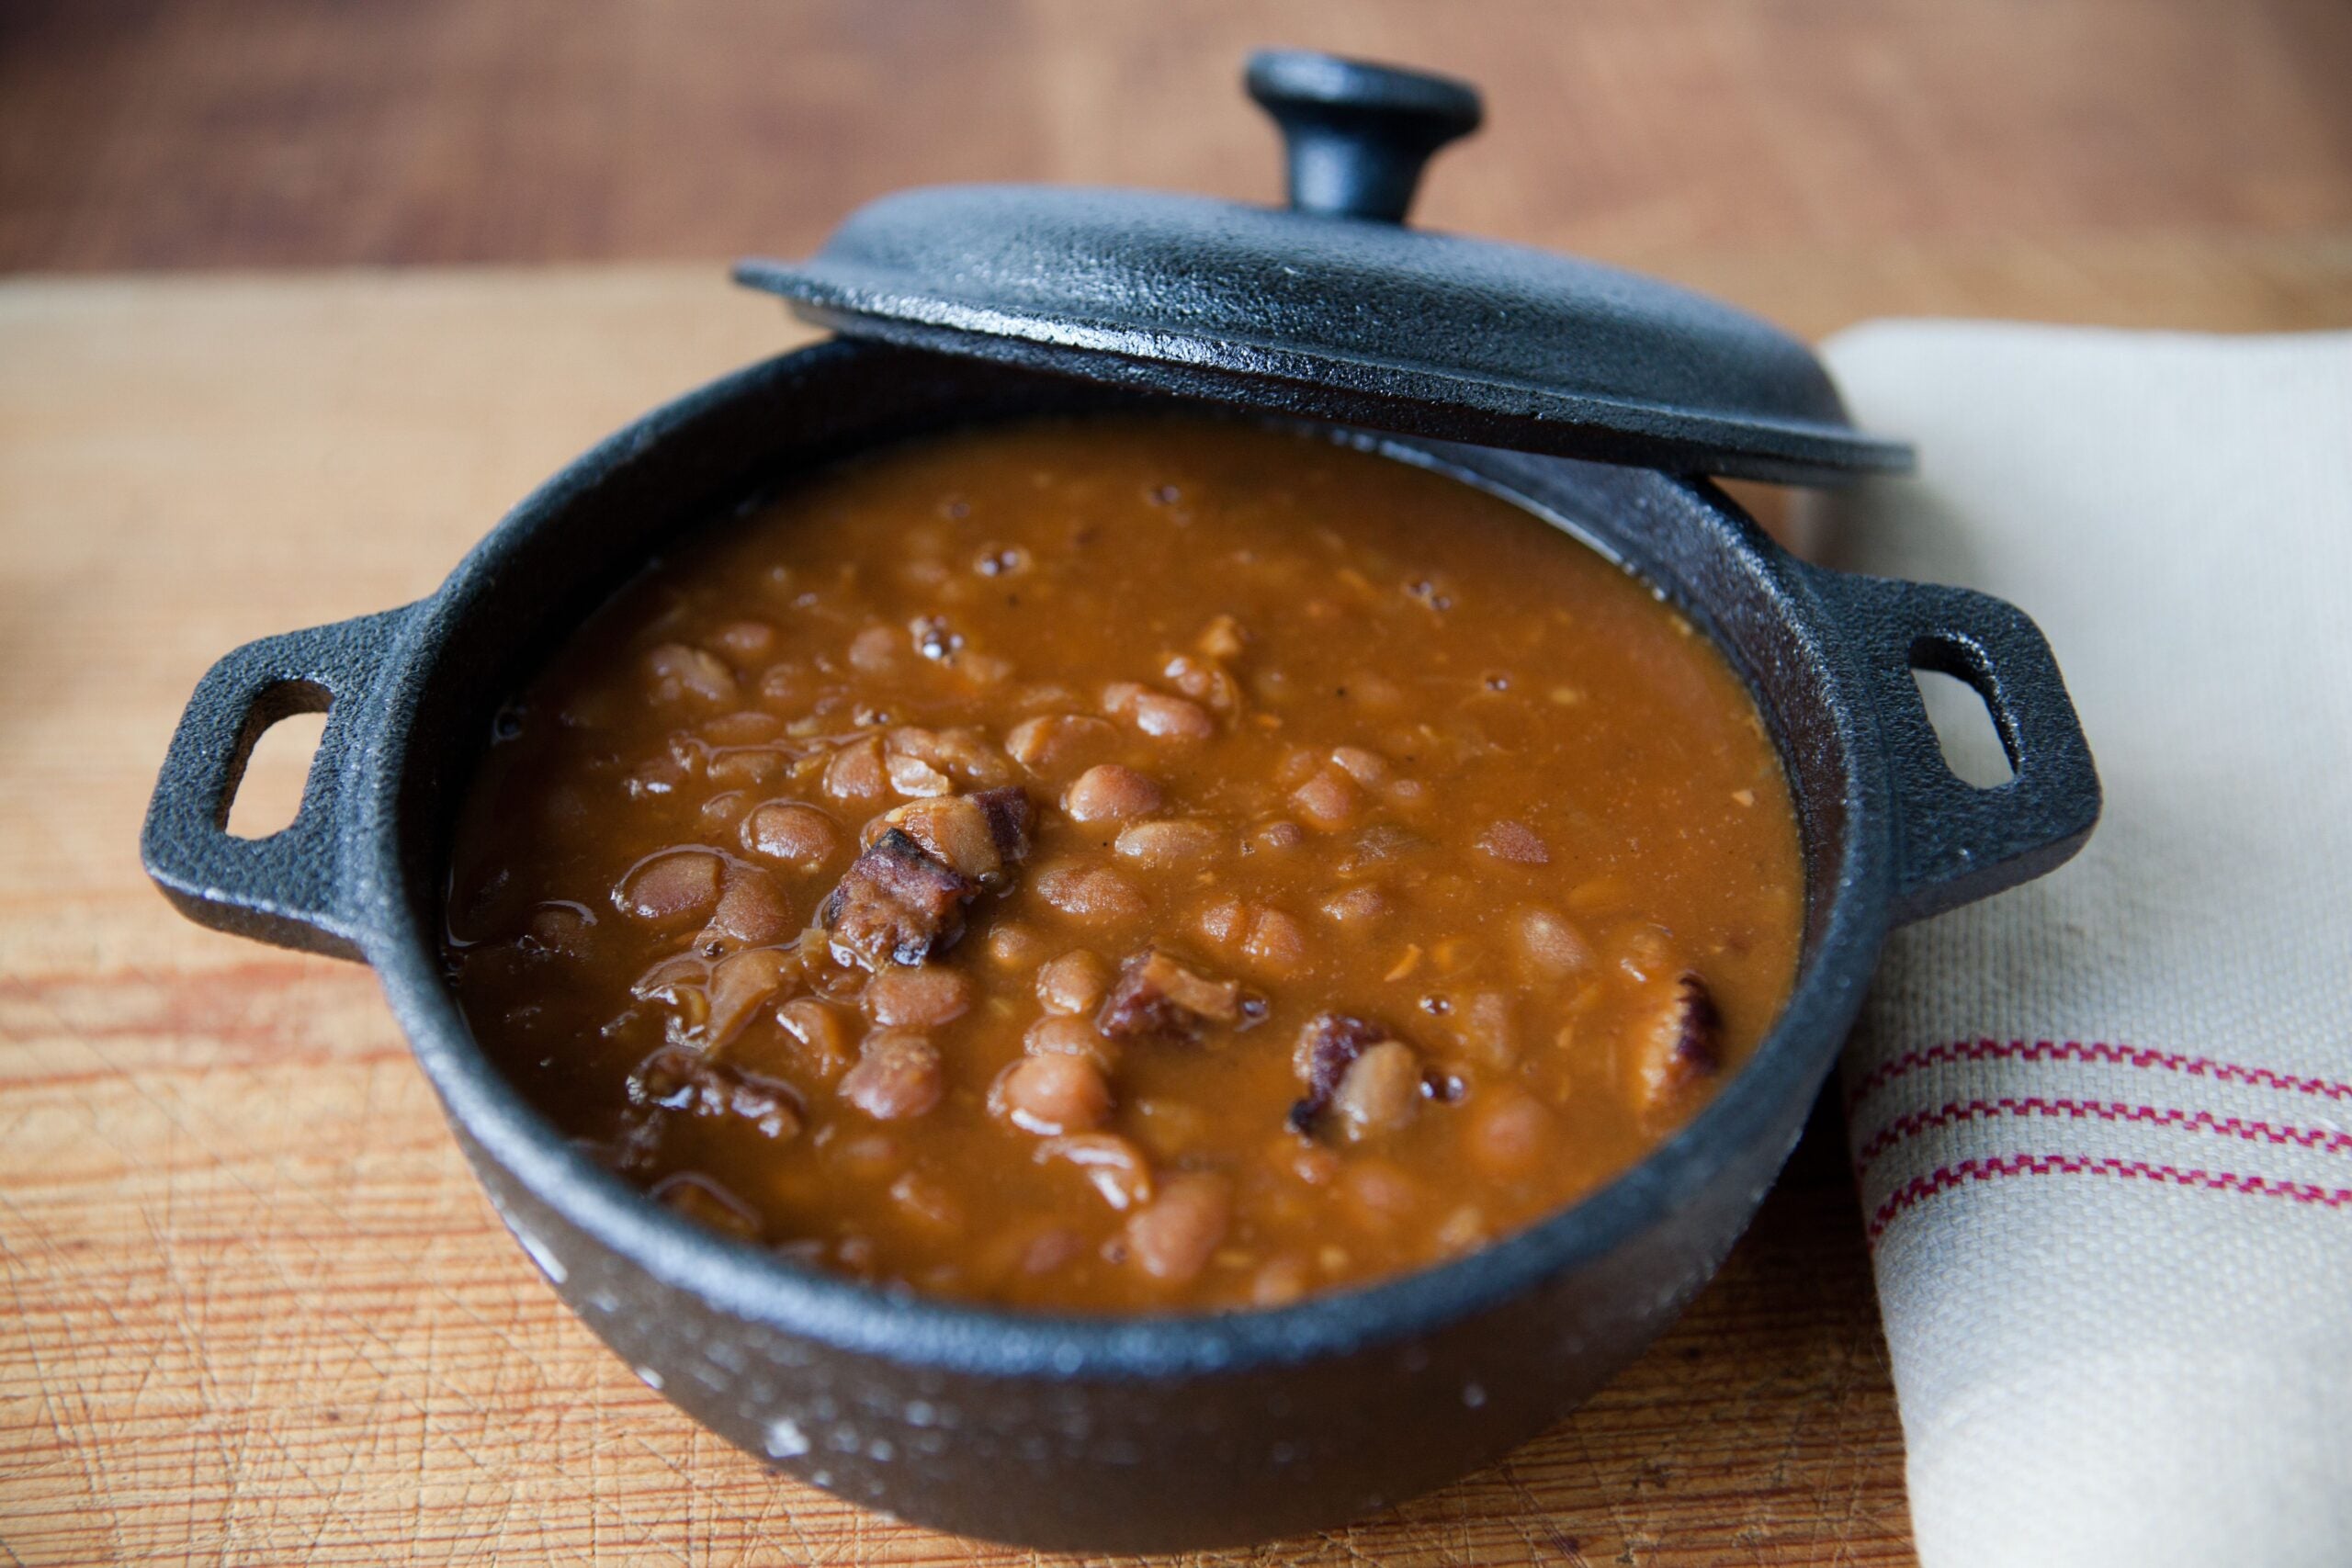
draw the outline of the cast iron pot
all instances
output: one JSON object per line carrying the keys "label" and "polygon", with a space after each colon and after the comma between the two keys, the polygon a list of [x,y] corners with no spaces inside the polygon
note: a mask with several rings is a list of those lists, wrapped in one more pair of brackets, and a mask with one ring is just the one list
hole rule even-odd
{"label": "cast iron pot", "polygon": [[[2046,643],[2017,609],[1973,592],[1842,575],[1794,560],[1706,481],[1546,457],[1338,434],[1498,493],[1627,563],[1712,636],[1742,674],[1770,723],[1801,809],[1809,904],[1801,973],[1784,1013],[1751,1060],[1688,1127],[1606,1189],[1519,1235],[1420,1274],[1276,1310],[1118,1319],[1053,1318],[894,1294],[816,1271],[677,1217],[577,1154],[501,1077],[470,1037],[438,957],[451,820],[498,709],[600,600],[671,543],[830,459],[928,430],[1026,414],[1136,407],[1136,396],[979,360],[836,341],[752,367],[651,413],[581,458],[512,513],[426,601],[245,646],[203,678],[172,741],[142,840],[149,873],[187,916],[233,933],[369,962],[492,1202],[569,1306],[650,1385],[736,1445],[845,1496],[944,1529],[1046,1547],[1137,1550],[1239,1542],[1336,1524],[1485,1465],[1560,1417],[1635,1355],[1714,1270],[1788,1153],[1838,1049],[1891,927],[2041,874],[2086,838],[2099,804],[2091,761]],[[296,822],[258,841],[229,837],[222,823],[251,743],[277,716],[323,706],[329,717]],[[1960,674],[1987,698],[2017,772],[1999,788],[1973,789],[1948,772],[1910,672],[1917,666]]]}

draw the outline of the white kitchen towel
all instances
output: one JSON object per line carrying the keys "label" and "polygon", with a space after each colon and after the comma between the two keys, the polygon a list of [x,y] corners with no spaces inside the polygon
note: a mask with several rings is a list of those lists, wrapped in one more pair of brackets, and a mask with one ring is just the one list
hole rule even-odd
{"label": "white kitchen towel", "polygon": [[2080,858],[2047,879],[1897,933],[1843,1065],[1850,1135],[1903,1421],[1917,1546],[1928,1568],[2352,1564],[2352,334],[2237,339],[1988,324],[1893,322],[1847,333],[1826,353],[1860,423],[1918,443],[1917,477],[1861,487],[1823,508],[1815,552],[1841,567],[1972,585],[2013,600],[2048,633],[2082,717],[2106,787],[2105,817]]}

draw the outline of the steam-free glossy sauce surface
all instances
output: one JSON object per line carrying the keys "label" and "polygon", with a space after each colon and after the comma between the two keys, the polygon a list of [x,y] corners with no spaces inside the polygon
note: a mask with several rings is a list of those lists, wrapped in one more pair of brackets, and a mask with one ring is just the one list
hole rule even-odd
{"label": "steam-free glossy sauce surface", "polygon": [[448,969],[476,1034],[524,1094],[594,1156],[703,1224],[860,1278],[945,1295],[1088,1313],[1270,1305],[1453,1256],[1526,1225],[1623,1170],[1690,1116],[1765,1032],[1792,981],[1804,903],[1795,816],[1775,754],[1745,693],[1708,641],[1615,565],[1525,513],[1457,481],[1328,441],[1232,424],[1142,416],[976,430],[860,458],[715,527],[626,589],[504,715],[460,826],[448,913]]}

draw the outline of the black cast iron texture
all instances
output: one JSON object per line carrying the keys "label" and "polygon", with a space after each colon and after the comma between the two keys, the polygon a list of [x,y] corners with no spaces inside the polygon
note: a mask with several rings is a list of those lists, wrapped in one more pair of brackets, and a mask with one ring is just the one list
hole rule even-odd
{"label": "black cast iron texture", "polygon": [[[1715,1269],[1788,1153],[1858,1005],[1890,923],[2036,874],[2079,844],[2098,813],[2098,784],[2056,669],[2029,622],[1983,594],[1842,576],[1795,562],[1703,481],[1532,456],[1351,438],[1492,490],[1581,536],[1648,578],[1725,649],[1772,728],[1801,808],[1809,897],[1804,965],[1788,1007],[1756,1055],[1692,1123],[1615,1183],[1520,1235],[1426,1273],[1271,1312],[1091,1320],[1010,1313],[879,1292],[701,1230],[575,1154],[479,1051],[445,982],[438,944],[451,821],[496,712],[593,607],[669,544],[831,458],[932,429],[1019,415],[1136,406],[1103,389],[969,360],[837,342],[754,366],[654,412],[587,454],[512,513],[428,599],[400,611],[252,644],[222,660],[192,701],[160,778],[142,847],[152,874],[192,918],[245,935],[363,956],[373,965],[478,1174],[525,1248],[587,1325],[668,1397],[737,1445],[844,1495],[944,1529],[1043,1546],[1133,1551],[1240,1542],[1338,1523],[1486,1464],[1560,1417],[1639,1351]],[[300,817],[284,834],[246,845],[220,827],[251,716],[322,688],[334,701]],[[2011,745],[2016,778],[1981,792],[1949,778],[1908,671],[1921,653],[1977,680]]]}
{"label": "black cast iron texture", "polygon": [[1805,344],[1747,313],[1654,279],[1546,252],[1402,227],[1422,162],[1480,120],[1476,90],[1443,78],[1316,54],[1271,51],[1252,57],[1247,85],[1285,132],[1293,206],[1285,211],[1170,193],[1023,186],[946,186],[892,194],[856,210],[808,261],[746,260],[737,279],[786,298],[800,316],[849,336],[965,355],[1128,387],[1216,399],[1268,412],[1431,438],[1667,469],[1817,483],[1909,468],[1909,448],[1855,430],[1827,374]]}

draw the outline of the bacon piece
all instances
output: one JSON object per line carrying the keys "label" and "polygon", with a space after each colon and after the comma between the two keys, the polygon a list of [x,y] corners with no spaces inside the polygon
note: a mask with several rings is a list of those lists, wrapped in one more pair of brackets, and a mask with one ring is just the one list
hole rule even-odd
{"label": "bacon piece", "polygon": [[1097,1013],[1096,1028],[1105,1038],[1117,1039],[1153,1035],[1183,1040],[1196,1039],[1204,1025],[1230,1026],[1244,1016],[1244,1000],[1238,982],[1214,980],[1185,966],[1155,947],[1148,947],[1126,959]]}
{"label": "bacon piece", "polygon": [[854,862],[822,906],[820,919],[833,940],[834,949],[871,966],[890,958],[901,964],[919,964],[950,944],[961,931],[963,905],[978,893],[980,885],[943,863],[903,829],[890,828]]}
{"label": "bacon piece", "polygon": [[1677,1101],[1696,1084],[1713,1076],[1721,1067],[1722,1018],[1703,977],[1687,970],[1676,977],[1664,1000],[1637,1036],[1637,1086],[1645,1109],[1655,1111]]}
{"label": "bacon piece", "polygon": [[883,816],[880,832],[853,863],[820,909],[820,921],[833,939],[835,951],[871,968],[889,959],[904,964],[919,964],[954,942],[963,929],[963,908],[987,886],[995,886],[1029,852],[1035,809],[1023,789],[1007,786],[958,796],[942,796],[913,802]]}
{"label": "bacon piece", "polygon": [[1324,1012],[1310,1019],[1302,1029],[1294,1055],[1294,1066],[1307,1092],[1289,1111],[1290,1126],[1303,1135],[1312,1134],[1350,1067],[1369,1047],[1396,1037],[1380,1023],[1351,1015]]}
{"label": "bacon piece", "polygon": [[1005,786],[975,793],[968,797],[983,813],[1001,863],[1009,866],[1025,859],[1030,851],[1035,818],[1035,805],[1019,786]]}

